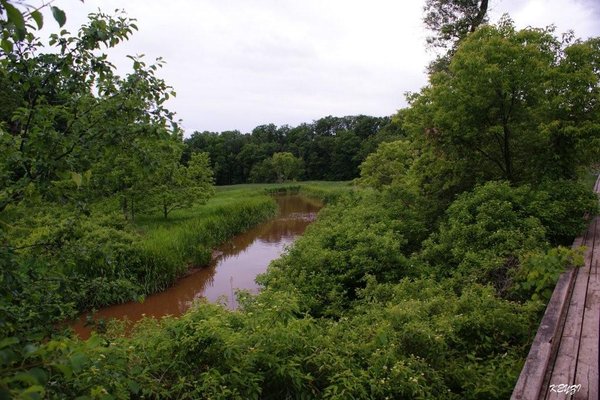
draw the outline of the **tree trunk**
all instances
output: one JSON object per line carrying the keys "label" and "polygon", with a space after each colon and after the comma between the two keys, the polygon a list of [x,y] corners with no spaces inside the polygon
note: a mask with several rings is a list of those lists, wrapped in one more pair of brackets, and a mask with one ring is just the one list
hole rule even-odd
{"label": "tree trunk", "polygon": [[479,25],[483,22],[488,8],[488,0],[482,0],[477,14],[473,20],[471,24],[470,31],[471,33],[475,31]]}

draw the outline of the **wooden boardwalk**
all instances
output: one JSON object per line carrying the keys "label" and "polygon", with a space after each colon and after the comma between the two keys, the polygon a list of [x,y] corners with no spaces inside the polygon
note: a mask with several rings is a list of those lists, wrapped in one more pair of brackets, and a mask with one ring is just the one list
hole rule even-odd
{"label": "wooden boardwalk", "polygon": [[[585,266],[567,271],[561,275],[546,310],[524,366],[514,390],[511,399],[516,400],[542,400],[561,399],[594,400],[599,399],[599,372],[600,290],[600,216],[593,219],[584,235],[575,240],[573,247],[585,246]],[[596,194],[600,193],[600,176],[594,188]]]}

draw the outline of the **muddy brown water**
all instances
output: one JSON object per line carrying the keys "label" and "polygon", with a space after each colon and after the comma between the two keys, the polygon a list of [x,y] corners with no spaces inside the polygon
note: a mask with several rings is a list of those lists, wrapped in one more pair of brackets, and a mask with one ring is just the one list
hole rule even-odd
{"label": "muddy brown water", "polygon": [[[190,269],[187,275],[179,280],[170,288],[162,292],[147,296],[144,302],[130,302],[103,308],[93,315],[95,320],[126,319],[134,323],[145,316],[159,317],[170,315],[177,316],[189,309],[195,300],[203,298],[212,302],[220,301],[225,303],[231,308],[235,308],[235,289],[243,289],[257,293],[260,287],[254,282],[257,275],[264,272],[271,261],[281,256],[287,246],[304,233],[307,226],[316,219],[316,214],[323,205],[300,195],[275,196],[279,208],[278,215],[272,219],[253,228],[237,236],[215,249],[210,266]],[[89,338],[92,329],[84,324],[87,315],[83,315],[71,326],[81,338]]]}

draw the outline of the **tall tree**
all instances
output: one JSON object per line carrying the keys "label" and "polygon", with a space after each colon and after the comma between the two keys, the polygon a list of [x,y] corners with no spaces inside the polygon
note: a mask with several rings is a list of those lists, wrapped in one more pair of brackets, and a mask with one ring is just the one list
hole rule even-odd
{"label": "tall tree", "polygon": [[300,178],[303,172],[303,161],[287,151],[273,154],[271,163],[276,174],[278,182],[283,182]]}
{"label": "tall tree", "polygon": [[[161,165],[161,167],[152,178],[152,188],[146,201],[151,203],[150,208],[158,208],[166,220],[173,210],[190,207],[194,204],[206,202],[214,193],[213,180],[213,173],[210,167],[210,161],[207,153],[193,153],[187,167],[182,165],[178,162],[181,149],[179,146],[173,145],[171,151],[167,150],[165,154],[167,158]],[[180,153],[175,155],[170,152]]]}
{"label": "tall tree", "polygon": [[430,73],[446,70],[452,57],[455,52],[458,45],[469,33],[473,33],[479,26],[487,21],[488,0],[427,0],[424,8],[425,14],[423,20],[428,30],[433,34],[427,37],[427,42],[430,47],[444,50],[428,67]]}
{"label": "tall tree", "polygon": [[[598,64],[600,49],[597,39],[572,44],[562,43],[554,36],[552,30],[528,29],[517,31],[511,20],[505,19],[497,26],[487,26],[476,31],[460,44],[447,70],[431,76],[431,84],[413,99],[409,120],[414,134],[432,150],[437,165],[446,160],[451,168],[448,172],[458,181],[468,185],[491,179],[501,179],[516,183],[535,183],[544,176],[554,179],[575,177],[577,165],[588,165],[597,155],[597,133],[600,129],[600,70]],[[444,176],[445,183],[454,180]]]}
{"label": "tall tree", "polygon": [[446,49],[450,49],[458,42],[465,38],[467,34],[475,31],[477,27],[487,21],[486,16],[488,8],[488,0],[427,0],[424,8],[425,12],[424,20],[426,27],[434,34],[427,38],[428,44],[434,47],[440,47]]}
{"label": "tall tree", "polygon": [[0,212],[8,205],[17,203],[29,196],[44,196],[56,190],[56,183],[68,172],[79,174],[87,170],[103,156],[106,149],[136,138],[150,135],[157,130],[171,129],[172,114],[163,105],[172,93],[169,87],[155,75],[160,62],[155,65],[147,64],[142,60],[132,57],[133,73],[121,78],[115,74],[114,67],[102,50],[116,45],[129,37],[136,28],[134,21],[121,14],[114,16],[98,13],[90,15],[90,21],[74,36],[64,30],[51,36],[50,45],[55,46],[55,52],[44,53],[41,42],[30,34],[23,40],[15,42],[10,51],[2,50],[0,56],[0,92],[12,94],[13,98],[8,108],[3,108],[0,129],[0,153],[4,156],[0,160]]}

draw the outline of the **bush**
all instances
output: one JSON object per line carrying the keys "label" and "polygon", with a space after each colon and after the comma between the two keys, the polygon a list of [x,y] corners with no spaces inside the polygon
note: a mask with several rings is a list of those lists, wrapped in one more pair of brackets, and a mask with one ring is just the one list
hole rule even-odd
{"label": "bush", "polygon": [[302,297],[301,303],[309,310],[317,315],[336,315],[349,305],[352,300],[356,298],[356,291],[365,286],[365,277],[370,274],[383,282],[395,281],[414,272],[409,264],[407,257],[403,255],[410,247],[415,231],[423,230],[418,221],[413,220],[411,214],[404,208],[386,207],[385,198],[376,193],[363,193],[341,198],[334,204],[321,211],[319,218],[283,257],[273,262],[265,275],[259,278],[260,282],[270,288],[288,291],[298,291]]}
{"label": "bush", "polygon": [[545,227],[549,241],[554,244],[570,245],[574,238],[582,234],[589,223],[589,217],[598,214],[598,198],[591,189],[576,181],[566,180],[546,181],[534,188],[528,195],[525,202],[525,207],[528,213],[537,217]]}
{"label": "bush", "polygon": [[510,271],[518,266],[520,257],[528,252],[547,249],[548,245],[545,236],[545,229],[537,218],[529,214],[524,206],[521,190],[513,188],[507,182],[489,182],[484,185],[476,187],[473,191],[462,194],[451,204],[446,213],[446,219],[435,234],[425,243],[421,258],[434,268],[434,273],[438,276],[446,276],[457,275],[469,282],[492,283],[502,292],[508,288]]}

